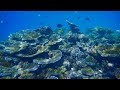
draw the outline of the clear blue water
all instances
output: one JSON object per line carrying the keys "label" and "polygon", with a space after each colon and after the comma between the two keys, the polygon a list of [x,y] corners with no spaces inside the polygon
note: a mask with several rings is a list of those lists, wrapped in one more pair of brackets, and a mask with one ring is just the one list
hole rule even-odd
{"label": "clear blue water", "polygon": [[[111,28],[113,30],[119,30],[120,28],[120,11],[0,11],[0,40],[5,40],[8,36],[11,32],[12,33],[25,29],[35,29],[41,26],[47,25],[52,27],[52,29],[55,29],[57,24],[62,24],[64,27],[68,28],[67,26],[66,19],[80,26],[80,30],[83,32],[85,32],[86,29],[90,27],[94,27],[99,26]],[[89,18],[91,20],[86,20],[85,18]]]}

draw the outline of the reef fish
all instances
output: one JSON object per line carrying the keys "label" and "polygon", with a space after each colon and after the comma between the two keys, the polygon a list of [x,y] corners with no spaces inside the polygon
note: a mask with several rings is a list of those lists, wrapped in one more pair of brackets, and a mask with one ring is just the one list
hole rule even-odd
{"label": "reef fish", "polygon": [[86,17],[85,20],[90,21],[90,18]]}
{"label": "reef fish", "polygon": [[74,33],[79,33],[79,27],[78,29],[79,26],[74,24],[67,20],[66,21],[70,27],[71,31]]}
{"label": "reef fish", "polygon": [[63,25],[61,24],[57,24],[58,29],[59,28],[63,27]]}

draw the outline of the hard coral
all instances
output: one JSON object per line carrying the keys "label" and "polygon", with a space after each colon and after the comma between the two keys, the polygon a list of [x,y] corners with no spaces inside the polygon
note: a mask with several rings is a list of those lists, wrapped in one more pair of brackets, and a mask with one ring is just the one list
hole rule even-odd
{"label": "hard coral", "polygon": [[86,75],[90,76],[94,75],[94,73],[93,69],[89,67],[84,67],[86,68],[82,68],[81,71],[84,75]]}
{"label": "hard coral", "polygon": [[48,54],[48,57],[44,58],[40,57],[42,58],[38,58],[34,59],[34,63],[41,64],[49,64],[54,63],[60,60],[62,56],[62,52],[58,50],[52,50],[54,51],[50,51],[46,54]]}

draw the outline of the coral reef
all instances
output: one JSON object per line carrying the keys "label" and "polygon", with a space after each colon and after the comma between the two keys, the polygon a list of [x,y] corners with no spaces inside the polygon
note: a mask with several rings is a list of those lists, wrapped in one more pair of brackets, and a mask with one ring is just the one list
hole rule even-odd
{"label": "coral reef", "polygon": [[119,57],[120,55],[120,45],[118,44],[114,44],[112,45],[102,45],[97,47],[102,56],[106,56]]}
{"label": "coral reef", "polygon": [[48,26],[44,26],[40,28],[33,30],[23,30],[9,35],[8,39],[7,40],[0,43],[0,78],[3,79],[112,79],[120,79],[120,74],[119,70],[120,66],[120,34],[117,33],[108,28],[100,27],[90,28],[88,29],[86,34],[82,33],[79,28],[79,26],[74,24],[67,20],[66,21],[70,28],[66,29],[61,27],[54,30],[53,30]]}
{"label": "coral reef", "polygon": [[91,69],[93,68],[87,67],[83,68],[82,68],[81,72],[84,74],[89,76],[94,75],[94,71]]}
{"label": "coral reef", "polygon": [[[41,58],[37,58],[33,60],[33,62],[38,64],[50,64],[50,63],[54,63],[60,60],[62,56],[62,52],[58,50],[49,51],[49,52],[47,52],[48,55],[45,55],[45,58],[42,57]],[[48,57],[47,57],[48,56]]]}

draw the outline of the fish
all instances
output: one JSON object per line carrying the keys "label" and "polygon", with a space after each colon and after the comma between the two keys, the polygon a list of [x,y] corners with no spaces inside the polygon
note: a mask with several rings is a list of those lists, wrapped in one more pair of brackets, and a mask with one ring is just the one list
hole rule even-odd
{"label": "fish", "polygon": [[67,20],[66,21],[68,24],[69,25],[72,27],[79,27],[79,26],[74,24]]}
{"label": "fish", "polygon": [[90,21],[90,18],[88,17],[86,17],[85,20]]}
{"label": "fish", "polygon": [[63,25],[61,24],[57,24],[58,29],[59,28],[63,27]]}

